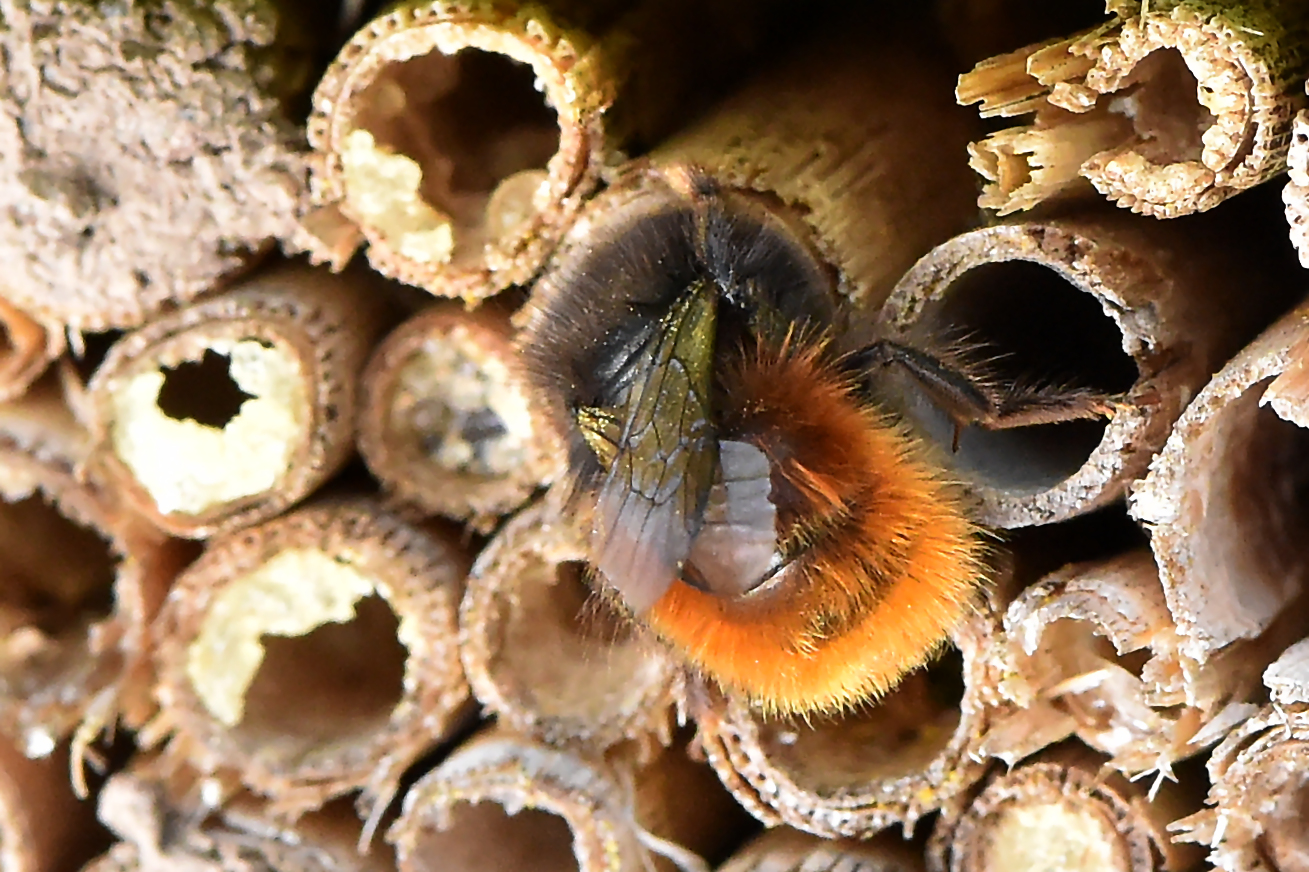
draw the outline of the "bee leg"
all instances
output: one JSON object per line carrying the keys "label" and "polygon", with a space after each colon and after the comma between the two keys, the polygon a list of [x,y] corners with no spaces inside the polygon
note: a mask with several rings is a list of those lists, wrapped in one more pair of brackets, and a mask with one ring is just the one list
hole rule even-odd
{"label": "bee leg", "polygon": [[964,427],[974,425],[993,430],[1113,416],[1119,406],[1110,396],[1090,389],[1034,386],[1015,384],[1001,386],[970,373],[963,367],[920,350],[888,340],[878,340],[855,355],[855,360],[866,365],[898,365],[904,369],[951,419],[954,425],[954,450],[958,450],[959,437]]}

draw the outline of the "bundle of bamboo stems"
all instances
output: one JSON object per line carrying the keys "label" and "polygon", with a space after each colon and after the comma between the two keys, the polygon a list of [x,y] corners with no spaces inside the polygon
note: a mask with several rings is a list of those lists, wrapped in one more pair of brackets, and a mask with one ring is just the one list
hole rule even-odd
{"label": "bundle of bamboo stems", "polygon": [[[1109,0],[1063,6],[1026,0],[939,0],[929,5],[710,0],[411,0],[308,5],[294,0],[0,0],[0,507],[0,872],[401,872],[507,870],[810,872],[1081,869],[1283,872],[1309,868],[1309,311],[1297,257],[1309,264],[1309,0]],[[770,700],[704,664],[719,625],[672,634],[664,610],[639,608],[602,559],[615,530],[669,563],[673,594],[712,601],[723,627],[745,613],[733,668],[784,673],[830,649],[891,676],[829,706]],[[799,420],[831,395],[861,398],[852,419],[898,446],[858,492],[824,476],[821,458],[851,453],[816,419],[817,448],[715,418],[745,387],[794,393]],[[747,571],[760,530],[730,502],[747,484],[763,491],[771,555],[759,586],[709,595],[723,574]],[[713,295],[709,382],[696,382],[705,329],[661,283],[689,274]],[[884,511],[898,464],[911,455],[931,484],[932,511]],[[563,337],[589,365],[542,373],[541,336]],[[950,559],[970,576],[925,608],[904,590],[942,586]],[[789,620],[807,627],[773,662],[757,643]],[[768,460],[768,479],[733,478],[741,445]],[[959,515],[955,537],[927,535],[938,501]],[[718,428],[710,473],[700,469],[702,417]],[[928,650],[876,646],[934,626]],[[662,505],[703,485],[672,511],[686,531],[660,528]],[[1042,414],[1078,397],[1089,414]],[[781,614],[777,603],[812,602],[815,614]],[[595,490],[629,500],[612,515]],[[759,338],[784,335],[776,362]],[[808,498],[826,513],[797,521]]]}

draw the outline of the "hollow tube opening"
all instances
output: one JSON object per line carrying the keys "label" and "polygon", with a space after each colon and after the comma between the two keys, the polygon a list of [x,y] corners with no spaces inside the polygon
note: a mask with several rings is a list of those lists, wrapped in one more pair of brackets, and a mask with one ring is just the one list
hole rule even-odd
{"label": "hollow tube opening", "polygon": [[512,681],[515,694],[534,710],[549,716],[602,720],[607,712],[632,710],[657,675],[662,675],[662,665],[634,632],[630,621],[586,584],[584,564],[573,562],[554,564],[539,560],[518,572],[517,606],[503,617],[507,624],[494,666],[502,681]]}
{"label": "hollow tube opening", "polygon": [[68,664],[68,657],[86,656],[82,646],[66,644],[75,637],[84,637],[90,625],[111,615],[117,560],[108,541],[93,530],[72,521],[38,494],[12,503],[0,502],[0,643],[0,685],[9,685],[8,692],[22,695],[40,690]]}
{"label": "hollow tube opening", "polygon": [[1210,86],[1200,84],[1180,51],[1171,48],[1156,50],[1141,60],[1126,79],[1122,88],[1105,99],[1106,111],[1124,116],[1131,120],[1137,141],[1132,149],[1156,166],[1201,161],[1204,149],[1203,134],[1216,123],[1216,117],[1200,102],[1199,95]]}
{"label": "hollow tube opening", "polygon": [[963,659],[957,649],[951,648],[928,667],[908,675],[896,689],[875,703],[868,703],[854,711],[830,717],[767,719],[760,723],[760,743],[773,766],[786,773],[800,788],[824,795],[849,790],[851,786],[900,779],[920,773],[950,745],[960,721],[960,702],[964,694]]}
{"label": "hollow tube opening", "polygon": [[330,747],[345,748],[385,726],[404,694],[404,674],[408,652],[398,638],[399,620],[385,600],[375,594],[357,601],[353,618],[345,623],[325,622],[303,636],[263,635],[261,641],[265,657],[244,694],[244,714],[235,731],[241,743],[261,755],[298,761],[303,755]]}
{"label": "hollow tube opening", "polygon": [[162,367],[163,381],[156,399],[156,405],[162,413],[177,421],[192,420],[202,425],[222,430],[239,414],[243,403],[255,396],[242,390],[232,377],[230,369],[231,357],[206,348],[200,361],[184,361],[173,367]]}
{"label": "hollow tube opening", "polygon": [[[1091,389],[1111,395],[1129,391],[1139,375],[1135,362],[1122,348],[1121,332],[1093,296],[1076,287],[1053,269],[1035,262],[1012,260],[981,265],[966,272],[924,311],[919,330],[936,341],[978,348],[968,356],[981,359],[998,385],[1042,385]],[[966,475],[992,487],[1018,493],[1037,493],[1050,489],[1078,471],[1104,436],[1107,421],[1087,420],[995,430],[967,427],[961,435],[958,451],[948,455],[949,462]],[[916,386],[903,377],[911,413],[933,439],[949,453],[954,426],[941,410],[930,403]]]}
{"label": "hollow tube opening", "polygon": [[1202,603],[1226,603],[1229,614],[1244,612],[1269,619],[1309,587],[1309,554],[1304,547],[1309,528],[1309,431],[1279,417],[1271,408],[1258,406],[1267,380],[1249,388],[1210,419],[1192,447],[1192,457],[1204,459],[1204,469],[1193,471],[1187,501],[1202,504],[1186,537],[1192,554],[1188,568]]}
{"label": "hollow tube opening", "polygon": [[[365,169],[368,190],[353,192],[373,201],[377,211],[374,222],[380,229],[392,225],[398,234],[417,229],[434,234],[411,253],[426,261],[480,256],[480,246],[508,235],[534,212],[533,200],[560,141],[557,115],[538,86],[533,68],[499,53],[467,47],[449,56],[437,50],[386,66],[356,99],[355,131],[367,134],[372,141],[357,140],[346,149],[363,148],[356,156],[366,163],[391,166],[393,171],[373,173]],[[407,209],[413,190],[390,189],[397,172],[408,177],[415,165],[421,175],[416,192],[429,209],[417,227],[399,214]],[[450,226],[444,241],[433,241],[442,222]],[[409,163],[395,163],[394,156],[403,156]],[[352,158],[346,159],[348,185]]]}
{"label": "hollow tube opening", "polygon": [[425,828],[413,851],[401,863],[401,872],[486,872],[490,870],[539,870],[543,872],[575,872],[579,867],[573,852],[573,834],[565,818],[537,808],[524,808],[511,815],[502,805],[487,801],[472,803],[458,803],[449,812],[449,826],[444,830]]}
{"label": "hollow tube opening", "polygon": [[480,349],[472,337],[455,333],[430,337],[399,370],[387,424],[399,445],[405,446],[419,469],[430,469],[439,486],[449,486],[445,479],[452,473],[489,478],[511,476],[531,460],[533,427],[527,399],[503,361]]}

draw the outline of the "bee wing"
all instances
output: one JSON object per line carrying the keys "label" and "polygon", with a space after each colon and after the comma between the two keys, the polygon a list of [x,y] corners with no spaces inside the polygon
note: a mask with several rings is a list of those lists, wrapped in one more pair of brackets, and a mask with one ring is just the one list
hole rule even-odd
{"label": "bee wing", "polygon": [[688,559],[704,586],[712,593],[725,596],[741,595],[755,588],[772,571],[777,549],[776,509],[771,499],[771,467],[768,457],[756,446],[744,442],[724,440],[718,444],[722,479],[712,487],[704,513],[704,523],[691,546]]}
{"label": "bee wing", "polygon": [[593,562],[637,614],[649,609],[676,579],[698,531],[717,462],[717,447],[711,422],[710,405],[716,309],[716,293],[707,285],[696,285],[680,298],[634,359],[635,379],[617,416],[623,423],[608,471],[597,494]]}

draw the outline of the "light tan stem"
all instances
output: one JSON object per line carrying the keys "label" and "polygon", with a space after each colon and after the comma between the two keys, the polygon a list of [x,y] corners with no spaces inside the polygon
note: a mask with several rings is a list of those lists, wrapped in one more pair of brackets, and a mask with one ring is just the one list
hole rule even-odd
{"label": "light tan stem", "polygon": [[298,264],[286,264],[244,283],[237,289],[151,322],[115,344],[89,384],[94,444],[92,463],[162,528],[181,536],[199,538],[266,520],[304,498],[337,471],[353,453],[358,378],[370,349],[390,317],[377,281],[362,272],[336,276]]}
{"label": "light tan stem", "polygon": [[126,509],[102,479],[78,476],[77,469],[86,457],[87,435],[73,420],[54,378],[45,379],[18,401],[0,404],[0,585],[4,592],[0,610],[0,730],[16,738],[28,755],[45,756],[94,708],[106,712],[125,705],[131,721],[142,714],[137,705],[147,677],[142,670],[149,645],[147,626],[187,554],[143,519]]}
{"label": "light tan stem", "polygon": [[56,334],[66,325],[84,331],[136,326],[166,305],[192,299],[293,231],[298,203],[306,189],[304,155],[282,101],[308,90],[306,46],[293,44],[309,31],[287,1],[182,0],[170,4],[166,15],[135,5],[113,10],[86,2],[8,4],[0,32],[5,80],[12,84],[0,100],[0,203],[4,204],[0,235],[0,261],[6,264],[4,296]]}
{"label": "light tan stem", "polygon": [[406,0],[363,27],[345,47],[316,90],[308,137],[315,152],[311,181],[317,210],[306,218],[306,244],[320,258],[342,264],[361,241],[367,240],[370,260],[377,270],[440,295],[479,300],[535,274],[607,167],[620,161],[621,154],[644,150],[705,104],[746,58],[757,52],[783,3],[734,0],[664,0],[627,4],[612,0],[557,0],[553,3]]}
{"label": "light tan stem", "polygon": [[570,526],[555,519],[558,508],[542,500],[511,520],[480,555],[468,579],[460,616],[460,649],[466,671],[478,700],[512,728],[550,743],[596,753],[629,739],[648,745],[666,745],[671,742],[674,666],[655,640],[586,586],[583,542]]}
{"label": "light tan stem", "polygon": [[501,727],[484,732],[458,748],[436,768],[421,778],[406,795],[401,815],[386,837],[396,846],[401,872],[470,872],[487,869],[535,869],[544,872],[613,872],[709,868],[704,861],[722,859],[742,834],[740,814],[706,768],[687,759],[682,748],[669,749],[641,766],[622,756],[604,764],[596,758],[546,746]]}
{"label": "light tan stem", "polygon": [[1305,476],[1303,458],[1309,446],[1309,374],[1305,369],[1305,349],[1309,348],[1309,307],[1302,306],[1277,322],[1227,364],[1192,401],[1150,467],[1149,474],[1133,488],[1131,512],[1151,529],[1151,543],[1170,611],[1179,632],[1188,703],[1205,697],[1205,666],[1221,657],[1244,658],[1256,672],[1289,642],[1305,634],[1304,610],[1292,607],[1304,596],[1309,567],[1301,541],[1308,520],[1298,489]]}
{"label": "light tan stem", "polygon": [[976,612],[951,634],[952,648],[923,670],[910,674],[893,692],[854,711],[804,720],[769,718],[738,701],[693,685],[686,704],[698,727],[698,741],[722,781],[748,811],[769,826],[784,824],[828,838],[864,838],[897,822],[911,830],[921,817],[937,809],[982,776],[987,765],[979,749],[993,721],[1011,710],[993,691],[999,676],[991,671],[990,660],[1000,632],[1000,617],[1010,580],[1002,576],[978,605]]}
{"label": "light tan stem", "polygon": [[992,526],[1011,527],[1062,520],[1117,500],[1163,444],[1183,408],[1216,369],[1252,337],[1285,303],[1297,269],[1274,239],[1252,229],[1263,225],[1262,201],[1246,200],[1219,213],[1164,224],[1101,207],[1072,216],[999,224],[962,234],[935,248],[904,275],[879,316],[884,334],[911,344],[979,345],[988,367],[1002,383],[1066,386],[1095,390],[1115,399],[1112,419],[994,430],[967,428],[953,451],[954,426],[913,381],[889,370],[905,411],[942,449],[940,459],[963,477],[980,504],[979,520]]}
{"label": "light tan stem", "polygon": [[957,94],[961,103],[981,102],[983,117],[1034,114],[1031,125],[1003,130],[971,146],[973,167],[988,181],[979,204],[1007,215],[1089,182],[1117,205],[1164,219],[1208,209],[1238,192],[1273,177],[1285,168],[1292,116],[1305,102],[1304,81],[1309,70],[1309,18],[1302,0],[1249,0],[1242,2],[1192,0],[1106,0],[1109,22],[1065,39],[1038,44],[984,61],[960,78]]}
{"label": "light tan stem", "polygon": [[324,501],[246,531],[215,539],[201,558],[179,578],[160,617],[156,652],[160,714],[152,734],[174,734],[165,751],[205,774],[228,773],[293,816],[348,791],[363,788],[362,807],[367,815],[384,807],[405,767],[464,723],[469,695],[457,652],[456,609],[468,560],[454,533],[412,527],[369,499]]}
{"label": "light tan stem", "polygon": [[928,848],[928,868],[934,872],[1027,872],[1054,869],[1083,872],[1148,872],[1158,869],[1176,872],[1190,868],[1198,858],[1193,850],[1172,844],[1166,831],[1167,823],[1199,803],[1199,793],[1190,785],[1167,785],[1153,801],[1146,800],[1148,787],[1102,771],[1103,758],[1075,744],[1059,745],[1012,769],[993,773],[970,797],[946,810],[938,821]]}
{"label": "light tan stem", "polygon": [[393,331],[374,353],[360,382],[364,404],[359,421],[359,449],[370,469],[390,494],[427,512],[469,522],[478,530],[489,531],[500,518],[525,503],[535,490],[556,479],[564,462],[557,435],[526,388],[506,309],[491,304],[470,312],[457,302],[440,303],[418,314]]}
{"label": "light tan stem", "polygon": [[1292,140],[1288,153],[1288,182],[1283,189],[1284,210],[1290,229],[1290,238],[1299,255],[1302,266],[1309,268],[1309,110],[1301,110],[1294,119]]}

